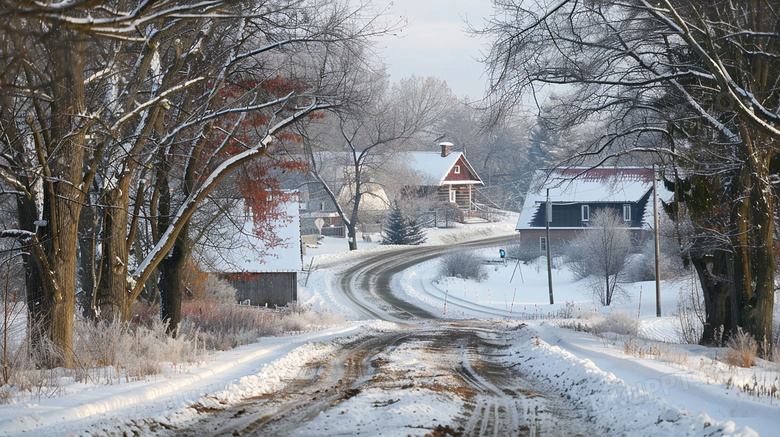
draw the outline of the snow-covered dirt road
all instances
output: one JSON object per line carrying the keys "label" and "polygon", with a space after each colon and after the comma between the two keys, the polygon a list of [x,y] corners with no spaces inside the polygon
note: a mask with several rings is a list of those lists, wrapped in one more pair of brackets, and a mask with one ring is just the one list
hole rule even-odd
{"label": "snow-covered dirt road", "polygon": [[[290,379],[282,390],[242,402],[224,409],[205,404],[195,407],[201,414],[196,421],[170,430],[172,435],[248,435],[437,435],[588,435],[588,428],[577,409],[567,404],[555,394],[541,391],[517,371],[507,367],[500,361],[509,345],[504,325],[498,329],[487,322],[478,320],[452,322],[438,319],[429,312],[401,299],[394,276],[417,264],[439,256],[450,249],[443,247],[415,247],[371,256],[342,270],[339,275],[340,290],[355,312],[369,318],[378,318],[395,323],[395,330],[380,332],[342,345],[327,356],[305,363],[295,377]],[[477,246],[495,245],[499,240],[485,240],[471,244]],[[365,416],[366,404],[373,410],[370,416]]]}
{"label": "snow-covered dirt road", "polygon": [[[212,353],[201,362],[166,367],[164,373],[135,381],[116,380],[108,385],[68,383],[57,396],[20,399],[0,407],[0,435],[18,436],[211,435],[381,435],[385,436],[500,435],[738,436],[777,435],[778,397],[771,389],[780,381],[775,363],[761,360],[752,368],[736,368],[721,361],[723,349],[681,344],[675,333],[675,302],[691,285],[685,280],[662,281],[663,318],[657,316],[649,283],[629,284],[626,301],[612,307],[596,307],[565,265],[553,265],[556,305],[548,304],[547,275],[541,260],[525,264],[490,264],[488,277],[480,281],[439,277],[438,254],[471,244],[503,244],[514,235],[513,222],[467,227],[446,233],[432,230],[426,247],[405,248],[366,243],[360,251],[347,252],[345,239],[335,239],[311,250],[302,282],[301,303],[317,311],[341,314],[347,322],[277,337],[266,337],[232,350]],[[639,336],[608,331],[596,335],[561,328],[560,324],[597,326],[611,320],[638,323]],[[498,258],[498,246],[477,250],[484,259]],[[466,242],[504,235],[488,243]]]}
{"label": "snow-covered dirt road", "polygon": [[198,407],[202,414],[196,422],[170,429],[170,435],[200,436],[205,435],[311,436],[316,435],[438,435],[498,436],[513,435],[592,435],[580,411],[563,402],[557,395],[543,392],[524,379],[518,371],[504,366],[500,360],[508,347],[507,337],[482,321],[455,322],[427,322],[411,325],[346,344],[323,359],[307,363],[296,377],[287,382],[286,387],[270,396],[249,399],[225,409]]}

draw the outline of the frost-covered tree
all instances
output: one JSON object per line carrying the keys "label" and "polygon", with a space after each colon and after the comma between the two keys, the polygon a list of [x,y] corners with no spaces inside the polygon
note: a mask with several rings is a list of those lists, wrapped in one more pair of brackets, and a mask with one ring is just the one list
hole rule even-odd
{"label": "frost-covered tree", "polygon": [[780,68],[780,49],[776,2],[762,0],[728,1],[659,0],[597,1],[552,0],[546,1],[496,0],[497,13],[483,31],[494,40],[486,60],[491,76],[491,102],[497,114],[510,111],[530,96],[551,96],[538,101],[549,111],[548,119],[562,130],[580,127],[583,147],[563,159],[561,165],[599,165],[607,163],[662,163],[675,195],[669,215],[692,231],[685,237],[687,258],[697,271],[707,304],[707,322],[703,342],[711,341],[715,329],[722,324],[734,333],[739,325],[760,340],[771,338],[774,300],[776,195],[773,182],[777,177],[777,145],[780,140],[779,116],[780,92],[776,82]]}
{"label": "frost-covered tree", "polygon": [[[24,244],[29,318],[58,349],[53,365],[72,366],[72,330],[78,272],[79,226],[92,237],[82,250],[81,274],[90,278],[82,283],[94,289],[92,308],[102,319],[129,318],[130,307],[154,272],[159,271],[164,280],[174,284],[189,245],[188,225],[199,205],[230,171],[266,154],[292,124],[309,120],[312,112],[342,104],[351,71],[343,70],[343,60],[366,52],[367,37],[387,29],[378,14],[362,5],[353,6],[341,1],[259,2],[232,0],[198,2],[131,0],[110,2],[58,1],[1,2],[0,9],[0,59],[2,63],[0,107],[0,176],[17,202],[18,228],[1,232],[0,236],[16,238]],[[140,226],[152,227],[153,245],[144,247],[133,244]],[[176,292],[172,291],[173,303],[163,302],[163,315],[176,325]],[[293,82],[285,91],[272,85]],[[251,123],[244,123],[249,114],[260,116]],[[241,135],[250,128],[253,135]]]}
{"label": "frost-covered tree", "polygon": [[574,273],[580,278],[586,278],[594,295],[602,305],[608,306],[612,304],[615,294],[621,291],[620,285],[627,267],[632,245],[629,231],[622,218],[617,212],[610,209],[600,209],[593,212],[589,226],[570,241],[566,251]]}

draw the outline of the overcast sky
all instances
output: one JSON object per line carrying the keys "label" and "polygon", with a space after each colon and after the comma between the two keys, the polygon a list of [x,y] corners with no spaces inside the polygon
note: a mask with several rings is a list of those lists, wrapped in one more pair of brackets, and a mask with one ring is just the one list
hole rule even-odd
{"label": "overcast sky", "polygon": [[485,18],[492,14],[491,0],[375,0],[375,5],[379,8],[392,4],[390,10],[393,16],[405,16],[408,20],[408,26],[398,33],[401,37],[383,37],[379,42],[380,51],[393,81],[414,75],[423,77],[434,76],[446,81],[458,98],[468,97],[472,100],[482,98],[485,87],[486,78],[484,65],[477,60],[481,57],[480,50],[487,43],[466,34],[466,19],[477,27],[482,27]]}

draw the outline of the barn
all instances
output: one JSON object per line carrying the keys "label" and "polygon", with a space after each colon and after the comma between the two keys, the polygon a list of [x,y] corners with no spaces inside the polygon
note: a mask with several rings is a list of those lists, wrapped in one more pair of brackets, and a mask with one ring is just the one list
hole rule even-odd
{"label": "barn", "polygon": [[273,246],[253,233],[253,221],[248,217],[241,233],[231,244],[231,248],[220,252],[214,271],[220,278],[228,281],[237,291],[237,302],[256,306],[281,307],[298,300],[298,274],[302,268],[299,207],[297,192],[283,206],[286,217],[274,224],[274,232],[278,240]]}

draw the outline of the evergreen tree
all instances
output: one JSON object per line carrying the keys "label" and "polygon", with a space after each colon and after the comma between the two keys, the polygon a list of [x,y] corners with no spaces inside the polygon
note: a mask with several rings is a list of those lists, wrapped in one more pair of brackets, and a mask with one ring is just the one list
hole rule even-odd
{"label": "evergreen tree", "polygon": [[391,210],[386,225],[383,230],[384,235],[382,244],[417,245],[425,242],[425,237],[421,227],[415,219],[409,219],[405,218],[398,202],[396,200]]}
{"label": "evergreen tree", "polygon": [[412,245],[418,245],[424,243],[426,240],[424,233],[416,218],[411,218],[407,221],[407,225],[406,229],[407,233],[406,237],[407,241],[405,244]]}
{"label": "evergreen tree", "polygon": [[383,231],[384,236],[383,239],[382,244],[406,244],[406,223],[401,210],[400,206],[396,200],[393,205],[388,217],[387,222]]}

